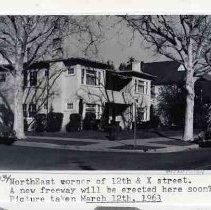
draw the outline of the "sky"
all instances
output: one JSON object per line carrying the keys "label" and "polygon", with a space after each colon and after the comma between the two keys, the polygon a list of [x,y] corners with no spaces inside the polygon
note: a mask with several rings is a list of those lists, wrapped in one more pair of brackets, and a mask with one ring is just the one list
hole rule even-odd
{"label": "sky", "polygon": [[138,61],[149,62],[153,62],[163,60],[167,60],[166,58],[155,53],[152,49],[143,39],[140,35],[136,34],[133,36],[132,30],[128,28],[125,22],[119,22],[120,19],[114,16],[107,17],[98,16],[101,18],[102,28],[101,28],[104,35],[104,40],[98,47],[98,55],[90,53],[89,55],[85,56],[81,51],[79,45],[75,44],[75,40],[70,38],[66,43],[66,53],[68,57],[74,56],[75,57],[85,57],[90,59],[95,60],[106,62],[109,60],[114,62],[115,67],[118,68],[119,64],[123,62],[127,62],[130,57],[134,57]]}

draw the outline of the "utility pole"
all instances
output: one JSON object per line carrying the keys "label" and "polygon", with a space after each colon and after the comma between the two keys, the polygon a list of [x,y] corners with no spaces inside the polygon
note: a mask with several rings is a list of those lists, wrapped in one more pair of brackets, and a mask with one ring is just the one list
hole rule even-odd
{"label": "utility pole", "polygon": [[137,104],[137,99],[135,99],[134,102],[134,149],[137,145],[137,135],[136,137],[137,131],[137,124],[136,126],[137,122],[136,123],[137,115],[137,109],[136,102]]}
{"label": "utility pole", "polygon": [[46,98],[47,96],[46,103],[46,113],[47,111],[46,116],[46,127],[48,125],[48,121],[49,107],[49,100],[48,102],[49,98],[49,68],[47,68],[46,71],[46,81],[47,85],[46,83],[47,88],[46,91],[47,89]]}

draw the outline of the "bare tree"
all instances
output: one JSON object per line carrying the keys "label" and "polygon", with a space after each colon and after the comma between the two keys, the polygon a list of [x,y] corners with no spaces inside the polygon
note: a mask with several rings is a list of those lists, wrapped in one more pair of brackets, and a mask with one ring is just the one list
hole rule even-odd
{"label": "bare tree", "polygon": [[209,16],[195,16],[187,15],[173,16],[157,15],[155,16],[145,15],[143,16],[121,16],[126,22],[128,26],[132,28],[134,32],[141,36],[149,43],[154,47],[155,51],[168,58],[178,62],[184,66],[186,75],[184,80],[184,84],[186,92],[186,101],[185,122],[184,137],[184,141],[193,140],[193,120],[194,100],[195,94],[194,89],[194,85],[197,80],[206,74],[211,70],[210,66],[211,40],[211,20]]}
{"label": "bare tree", "polygon": [[13,79],[14,105],[14,128],[18,139],[25,138],[23,122],[23,112],[22,107],[24,91],[23,86],[23,76],[33,63],[51,57],[53,39],[57,36],[62,37],[75,34],[81,39],[85,37],[87,41],[85,50],[88,50],[92,46],[96,47],[96,41],[98,37],[93,35],[88,18],[84,16],[0,16],[0,54],[3,59],[4,63],[9,65],[2,65],[1,67],[11,74]]}

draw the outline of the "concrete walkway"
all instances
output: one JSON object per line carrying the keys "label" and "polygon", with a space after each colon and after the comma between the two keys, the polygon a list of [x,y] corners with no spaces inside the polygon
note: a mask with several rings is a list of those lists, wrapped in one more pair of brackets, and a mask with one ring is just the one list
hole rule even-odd
{"label": "concrete walkway", "polygon": [[158,138],[141,139],[137,139],[134,142],[134,139],[124,140],[113,140],[115,141],[108,140],[86,139],[69,138],[59,137],[29,136],[24,140],[19,140],[14,143],[14,145],[21,146],[37,147],[44,148],[56,149],[69,150],[79,151],[108,152],[113,152],[148,153],[163,153],[178,152],[188,150],[197,149],[199,145],[184,142],[181,140],[176,140],[169,138],[162,137]]}

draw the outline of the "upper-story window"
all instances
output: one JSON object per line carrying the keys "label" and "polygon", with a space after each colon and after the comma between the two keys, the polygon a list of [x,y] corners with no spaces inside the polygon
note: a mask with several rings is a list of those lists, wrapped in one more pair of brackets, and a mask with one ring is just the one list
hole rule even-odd
{"label": "upper-story window", "polygon": [[53,40],[53,50],[57,50],[57,49],[61,48],[62,43],[62,39],[59,37],[55,38]]}
{"label": "upper-story window", "polygon": [[135,83],[135,92],[143,94],[147,94],[148,92],[148,82],[140,80],[137,80],[136,78]]}
{"label": "upper-story window", "polygon": [[100,87],[101,83],[101,72],[99,70],[97,78],[97,85],[99,85]]}
{"label": "upper-story window", "polygon": [[37,84],[37,72],[35,71],[30,71],[30,86],[36,86]]}
{"label": "upper-story window", "polygon": [[84,84],[85,73],[85,69],[82,69],[81,76],[81,84]]}
{"label": "upper-story window", "polygon": [[94,86],[100,86],[101,84],[101,72],[93,69],[82,69],[81,76],[81,84],[84,84]]}
{"label": "upper-story window", "polygon": [[0,83],[2,83],[6,81],[6,73],[0,73]]}
{"label": "upper-story window", "polygon": [[96,86],[96,71],[92,70],[88,70],[87,68],[86,73],[86,83],[87,85],[91,85]]}
{"label": "upper-story window", "polygon": [[48,77],[49,77],[49,69],[45,69],[44,72],[45,76]]}
{"label": "upper-story window", "polygon": [[74,75],[75,73],[75,69],[72,67],[68,67],[68,75]]}

